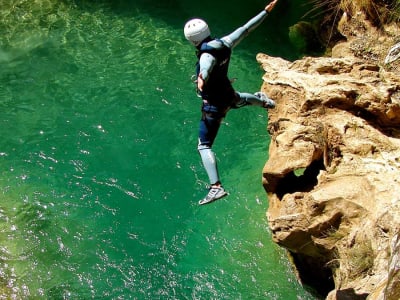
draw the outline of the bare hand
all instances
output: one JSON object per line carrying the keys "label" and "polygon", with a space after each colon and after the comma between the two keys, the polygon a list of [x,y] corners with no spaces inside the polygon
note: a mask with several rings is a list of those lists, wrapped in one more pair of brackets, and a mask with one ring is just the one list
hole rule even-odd
{"label": "bare hand", "polygon": [[272,10],[275,6],[278,1],[279,0],[275,0],[271,2],[265,7],[266,12],[267,11],[268,12],[272,11]]}
{"label": "bare hand", "polygon": [[204,82],[204,81],[201,74],[200,74],[197,79],[197,86],[198,90],[202,91],[203,90]]}

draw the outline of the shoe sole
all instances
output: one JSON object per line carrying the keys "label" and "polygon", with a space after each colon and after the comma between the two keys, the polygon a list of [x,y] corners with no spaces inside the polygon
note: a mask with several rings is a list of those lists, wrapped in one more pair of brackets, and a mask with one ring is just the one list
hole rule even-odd
{"label": "shoe sole", "polygon": [[203,199],[198,202],[200,204],[198,205],[203,205],[211,203],[224,197],[228,195],[228,194],[229,193],[225,192],[226,193],[221,196],[217,198],[211,199],[213,200],[206,201],[206,199]]}

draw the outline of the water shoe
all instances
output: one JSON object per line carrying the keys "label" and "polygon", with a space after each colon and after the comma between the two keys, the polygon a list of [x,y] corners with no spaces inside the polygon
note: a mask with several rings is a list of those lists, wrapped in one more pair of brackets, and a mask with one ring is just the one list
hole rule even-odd
{"label": "water shoe", "polygon": [[210,203],[227,195],[229,194],[224,190],[225,189],[221,186],[217,187],[211,187],[206,197],[198,202],[200,203],[198,204],[202,205]]}
{"label": "water shoe", "polygon": [[274,101],[268,97],[265,93],[261,92],[256,92],[254,95],[259,98],[263,101],[263,107],[268,109],[273,108],[275,108],[276,105]]}

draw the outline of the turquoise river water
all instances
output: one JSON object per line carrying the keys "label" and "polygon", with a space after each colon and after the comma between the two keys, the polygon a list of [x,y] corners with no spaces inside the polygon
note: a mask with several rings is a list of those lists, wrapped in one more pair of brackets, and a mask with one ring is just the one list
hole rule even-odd
{"label": "turquoise river water", "polygon": [[[43,0],[0,0],[0,171],[0,299],[316,299],[295,278],[285,252],[272,242],[265,215],[268,205],[267,197],[261,183],[261,172],[268,155],[267,113],[263,109],[248,107],[230,112],[223,124],[215,145],[223,182],[230,196],[201,208],[196,202],[206,194],[207,179],[196,150],[200,103],[191,80],[195,61],[194,50],[182,36],[182,26],[192,16],[201,16],[208,20],[215,35],[223,35],[241,25],[265,6],[266,2],[165,0],[157,2],[142,0],[123,1]],[[301,1],[282,1],[272,15],[234,51],[230,74],[238,79],[234,86],[239,90],[254,92],[261,87],[263,73],[254,58],[259,51],[293,60],[297,55],[288,40],[287,28],[299,20],[306,9]]]}

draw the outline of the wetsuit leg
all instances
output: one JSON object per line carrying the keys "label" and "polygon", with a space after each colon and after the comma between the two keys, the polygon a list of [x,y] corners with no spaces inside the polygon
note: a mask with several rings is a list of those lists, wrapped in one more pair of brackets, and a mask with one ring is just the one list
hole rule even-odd
{"label": "wetsuit leg", "polygon": [[200,122],[199,139],[198,151],[199,151],[203,164],[209,178],[211,184],[220,183],[219,177],[215,155],[211,148],[214,141],[223,118],[224,114],[212,113],[207,113],[203,111],[202,118]]}
{"label": "wetsuit leg", "polygon": [[199,136],[200,144],[204,145],[208,145],[211,148],[217,135],[219,128],[225,114],[221,114],[212,112],[204,112],[203,110],[199,130]]}
{"label": "wetsuit leg", "polygon": [[239,108],[247,105],[251,105],[255,106],[264,107],[264,103],[265,101],[258,97],[253,94],[247,93],[236,92],[235,104],[234,108]]}
{"label": "wetsuit leg", "polygon": [[209,178],[210,185],[211,184],[215,184],[220,182],[215,154],[214,153],[209,146],[205,145],[201,145],[199,144],[198,148],[202,161],[204,167]]}

